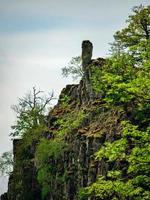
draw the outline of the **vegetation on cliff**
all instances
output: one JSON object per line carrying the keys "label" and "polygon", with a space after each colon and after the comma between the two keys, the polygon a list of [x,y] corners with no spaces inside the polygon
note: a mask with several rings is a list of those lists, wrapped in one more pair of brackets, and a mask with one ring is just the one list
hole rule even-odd
{"label": "vegetation on cliff", "polygon": [[149,177],[150,171],[150,145],[149,141],[150,135],[150,114],[150,44],[150,8],[149,6],[145,8],[141,6],[133,8],[134,15],[129,16],[128,22],[128,26],[114,35],[115,41],[113,50],[112,55],[102,69],[97,67],[97,69],[93,68],[92,82],[94,90],[98,93],[102,92],[103,99],[110,108],[113,105],[117,107],[122,106],[125,114],[128,117],[121,122],[122,127],[122,131],[119,139],[110,142],[106,141],[100,149],[95,155],[95,159],[99,160],[103,160],[109,165],[108,170],[105,176],[101,176],[95,183],[80,191],[80,198],[84,199],[88,197],[99,199],[117,199],[121,200],[130,199],[150,199],[150,181]]}
{"label": "vegetation on cliff", "polygon": [[9,175],[12,170],[13,164],[13,156],[12,151],[7,151],[9,152],[4,152],[0,158],[0,175],[5,175],[3,174],[8,175]]}
{"label": "vegetation on cliff", "polygon": [[150,145],[149,141],[150,135],[150,28],[150,6],[145,7],[141,6],[133,8],[133,15],[129,16],[127,27],[115,33],[114,38],[115,40],[111,47],[111,56],[105,60],[101,58],[93,62],[91,59],[91,51],[92,45],[88,40],[86,43],[88,49],[88,53],[82,57],[89,58],[82,63],[82,70],[80,63],[80,56],[73,59],[69,66],[63,69],[63,74],[67,76],[73,73],[73,77],[77,77],[82,74],[82,79],[78,85],[68,85],[62,92],[57,105],[45,116],[45,108],[53,98],[52,95],[45,100],[40,96],[41,92],[33,89],[33,96],[29,95],[28,98],[20,99],[18,106],[13,108],[17,111],[17,119],[12,136],[22,136],[15,148],[13,179],[10,183],[14,196],[11,200],[42,199],[46,200],[53,199],[60,200],[84,199],[99,200],[104,199],[125,200],[150,199],[150,181],[149,177],[150,171]]}
{"label": "vegetation on cliff", "polygon": [[63,67],[62,70],[62,75],[65,77],[71,76],[73,79],[74,80],[75,80],[82,77],[83,76],[82,65],[81,61],[82,61],[80,56],[76,56],[78,57],[73,57],[69,63],[68,62],[68,66]]}

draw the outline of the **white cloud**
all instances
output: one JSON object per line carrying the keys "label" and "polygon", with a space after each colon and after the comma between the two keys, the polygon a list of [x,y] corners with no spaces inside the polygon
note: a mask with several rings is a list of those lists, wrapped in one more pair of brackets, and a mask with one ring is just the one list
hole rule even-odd
{"label": "white cloud", "polygon": [[[95,18],[95,17],[100,19],[101,17],[104,19],[111,16],[113,17],[115,14],[119,14],[120,18],[127,10],[129,13],[129,8],[131,8],[136,5],[138,5],[142,3],[146,5],[150,4],[149,3],[149,0],[128,0],[124,1],[116,0],[92,0],[94,1],[88,0],[78,0],[74,1],[68,0],[21,0],[23,1],[15,0],[12,1],[8,0],[4,0],[6,1],[0,0],[4,2],[1,3],[1,10],[0,8],[1,13],[5,13],[8,12],[8,15],[12,15],[16,16],[16,15],[28,17],[26,16],[32,16],[32,17],[37,16],[41,17],[44,16],[62,16],[79,18],[88,19]],[[28,11],[28,15],[27,15],[27,11]]]}

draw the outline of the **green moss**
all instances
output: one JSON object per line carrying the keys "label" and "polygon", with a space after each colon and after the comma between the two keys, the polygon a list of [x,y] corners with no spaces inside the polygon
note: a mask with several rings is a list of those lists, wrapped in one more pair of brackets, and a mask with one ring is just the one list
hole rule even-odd
{"label": "green moss", "polygon": [[82,124],[84,120],[88,115],[89,114],[86,114],[83,110],[79,111],[76,110],[70,113],[67,113],[64,117],[58,120],[57,121],[56,123],[59,127],[58,132],[57,130],[55,134],[56,136],[57,137],[64,137],[71,133],[74,130],[80,127]]}

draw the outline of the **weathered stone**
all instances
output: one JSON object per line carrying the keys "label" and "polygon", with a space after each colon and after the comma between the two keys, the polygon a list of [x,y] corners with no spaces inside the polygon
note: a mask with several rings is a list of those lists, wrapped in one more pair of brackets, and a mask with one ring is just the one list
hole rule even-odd
{"label": "weathered stone", "polygon": [[[90,114],[90,118],[85,119],[80,127],[74,130],[67,135],[64,140],[68,144],[68,148],[58,159],[50,158],[48,162],[51,167],[53,172],[49,186],[51,190],[44,200],[77,200],[77,192],[81,187],[85,187],[94,182],[99,175],[104,175],[106,172],[108,167],[104,161],[99,162],[94,160],[94,155],[107,138],[104,134],[96,136],[101,130],[100,128],[102,121],[91,122],[97,113],[97,109]],[[59,98],[58,103],[50,113],[50,117],[47,117],[47,125],[49,129],[48,133],[42,135],[49,140],[53,139],[54,135],[53,133],[59,128],[55,122],[59,119],[65,117],[66,113],[85,108],[89,108],[98,105],[97,97],[92,89],[91,82],[91,65],[96,65],[100,66],[104,65],[105,60],[102,57],[95,60],[91,60],[92,56],[93,44],[87,40],[82,42],[82,66],[84,74],[79,84],[74,84],[66,86],[62,91]],[[14,140],[13,144],[14,162],[14,170],[9,179],[8,189],[8,193],[2,196],[3,200],[41,200],[41,188],[37,181],[36,166],[34,162],[35,155],[35,148],[36,144],[30,145],[25,151],[23,161],[20,165],[18,161],[20,154],[19,149],[19,145],[21,145],[21,140]],[[65,107],[64,97],[68,97],[69,108]],[[94,200],[92,197],[87,200]],[[95,101],[96,102],[92,104],[91,101]],[[101,112],[105,112],[104,108]]]}
{"label": "weathered stone", "polygon": [[88,40],[86,40],[82,42],[82,66],[83,72],[86,72],[86,69],[89,64],[90,64],[92,56],[93,47],[92,43]]}
{"label": "weathered stone", "polygon": [[[13,142],[14,165],[14,169],[9,178],[8,186],[8,190],[7,195],[8,200],[40,200],[41,198],[41,191],[39,186],[37,182],[36,173],[36,169],[33,160],[34,153],[33,152],[33,145],[32,148],[27,148],[26,153],[25,151],[23,156],[25,156],[27,157],[23,159],[24,158],[20,157],[21,155],[20,149],[21,149],[22,140],[20,139],[15,139]],[[20,159],[22,159],[24,160],[20,161]]]}
{"label": "weathered stone", "polygon": [[7,193],[5,193],[1,195],[0,200],[8,200]]}

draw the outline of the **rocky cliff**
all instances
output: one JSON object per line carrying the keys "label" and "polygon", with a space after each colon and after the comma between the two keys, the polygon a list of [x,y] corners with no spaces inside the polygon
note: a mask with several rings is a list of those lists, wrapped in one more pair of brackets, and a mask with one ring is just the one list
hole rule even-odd
{"label": "rocky cliff", "polygon": [[[114,34],[114,41],[111,46],[111,55],[106,59],[100,58],[92,60],[92,56],[93,44],[89,41],[83,41],[82,46],[82,69],[83,75],[79,84],[68,85],[61,92],[57,105],[49,112],[48,116],[41,115],[37,119],[37,111],[34,116],[33,121],[27,130],[23,132],[22,139],[13,141],[14,149],[14,167],[9,179],[8,190],[0,199],[5,200],[106,200],[150,200],[150,95],[150,33],[149,29],[150,25],[150,6],[145,7],[141,5],[133,7],[133,12],[127,20],[127,26]],[[36,108],[32,109],[30,102],[30,110],[32,115]],[[27,117],[29,124],[31,119]],[[27,121],[22,119],[23,124]]]}
{"label": "rocky cliff", "polygon": [[[79,84],[73,85],[67,85],[62,91],[58,103],[50,112],[46,122],[48,130],[42,132],[41,140],[44,143],[39,145],[39,140],[32,141],[32,145],[26,146],[22,146],[24,145],[22,140],[14,140],[13,144],[14,148],[14,169],[9,179],[8,190],[7,194],[2,195],[1,200],[39,200],[43,199],[48,200],[77,200],[79,190],[83,187],[85,187],[96,181],[100,175],[105,175],[107,171],[112,168],[103,160],[99,161],[95,159],[95,154],[99,148],[103,145],[105,141],[113,141],[120,137],[121,129],[122,129],[120,121],[126,117],[126,116],[121,107],[108,107],[103,99],[103,91],[96,93],[93,89],[91,79],[94,66],[98,66],[102,71],[106,59],[100,58],[92,61],[92,51],[93,47],[91,41],[83,41],[82,46],[82,58],[83,76]],[[44,144],[48,144],[46,152],[47,158],[44,159],[40,157],[44,148]],[[88,200],[97,199],[88,197]]]}
{"label": "rocky cliff", "polygon": [[[95,61],[100,66],[106,61],[102,58],[96,60],[92,60],[92,51],[93,47],[91,41],[84,41],[82,44],[82,63],[84,76],[78,85],[67,85],[62,91],[58,103],[49,114],[48,118],[49,134],[43,137],[53,140],[52,136],[59,128],[56,122],[63,118],[72,117],[73,121],[77,121],[76,117],[81,117],[77,115],[86,115],[80,118],[77,127],[71,128],[69,133],[64,137],[68,147],[65,150],[59,159],[49,161],[49,165],[51,165],[55,168],[52,181],[49,187],[53,190],[47,195],[46,199],[76,199],[78,189],[83,186],[86,186],[95,180],[98,174],[105,173],[106,167],[104,163],[95,162],[93,158],[94,153],[104,141],[106,137],[104,133],[100,134],[99,135],[100,129],[99,123],[95,117],[99,112],[103,112],[104,108],[102,108],[101,102],[95,101],[96,97],[92,89],[90,82],[91,73],[90,68]],[[18,200],[41,199],[41,187],[38,183],[36,176],[35,151],[34,147],[32,146],[25,150],[27,152],[20,152],[22,140],[13,140],[14,167],[13,171],[9,178],[8,189],[7,194],[2,195],[0,199]],[[57,180],[58,176],[62,177],[66,176],[61,184]],[[20,163],[20,154],[22,154],[24,163]],[[99,110],[96,109],[98,105]]]}

